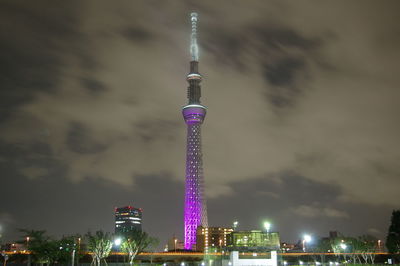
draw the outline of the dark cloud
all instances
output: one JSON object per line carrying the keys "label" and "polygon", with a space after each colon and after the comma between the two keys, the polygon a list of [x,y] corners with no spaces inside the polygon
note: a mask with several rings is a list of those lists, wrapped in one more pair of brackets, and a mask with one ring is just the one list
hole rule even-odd
{"label": "dark cloud", "polygon": [[274,27],[267,23],[264,25],[260,25],[254,26],[251,31],[254,37],[255,38],[260,40],[264,46],[271,48],[275,50],[283,50],[289,47],[299,49],[305,51],[309,51],[313,49],[318,49],[322,44],[322,40],[318,36],[310,37],[305,37],[299,32],[292,28],[287,28],[277,25]]}
{"label": "dark cloud", "polygon": [[84,77],[86,78],[81,78],[81,82],[85,89],[86,88],[92,95],[96,95],[105,91],[107,88],[104,84],[97,80],[88,78]]}
{"label": "dark cloud", "polygon": [[297,58],[283,58],[274,64],[268,65],[268,64],[264,66],[265,70],[265,76],[267,80],[271,85],[278,86],[293,86],[295,82],[296,74],[299,70],[303,68],[305,64],[304,60]]}
{"label": "dark cloud", "polygon": [[255,52],[257,58],[262,61],[272,60],[279,55],[282,57],[292,55],[293,51],[299,51],[304,54],[315,49],[319,49],[323,43],[320,36],[308,37],[303,36],[298,32],[283,25],[272,25],[267,22],[263,25],[243,25],[239,28],[226,30],[226,25],[214,26],[209,29],[207,28],[205,39],[200,39],[201,47],[217,58],[217,62],[227,63],[234,62],[240,66],[246,65],[247,61],[244,55]]}
{"label": "dark cloud", "polygon": [[300,73],[304,72],[305,64],[305,60],[298,58],[285,58],[271,64],[264,64],[264,74],[266,79],[272,86],[267,94],[270,101],[274,106],[281,107],[285,107],[291,105],[294,100],[298,97],[300,91],[296,78]]}
{"label": "dark cloud", "polygon": [[161,139],[170,142],[176,140],[176,136],[175,132],[178,125],[175,121],[167,120],[160,120],[162,119],[154,121],[152,120],[143,120],[135,123],[134,128],[136,134],[145,142],[150,142]]}
{"label": "dark cloud", "polygon": [[6,120],[17,107],[32,100],[37,91],[51,92],[55,90],[59,81],[61,68],[65,65],[63,61],[64,54],[69,52],[67,43],[76,42],[79,37],[76,29],[77,25],[76,8],[74,4],[63,4],[55,6],[51,3],[42,6],[31,3],[24,3],[23,5],[17,1],[3,1],[0,5],[0,40],[0,50],[1,51],[0,59],[2,63],[0,67],[0,85],[2,89],[0,91],[0,121]]}
{"label": "dark cloud", "polygon": [[67,133],[67,137],[66,142],[68,148],[72,151],[83,154],[89,154],[103,152],[107,147],[107,145],[99,142],[95,140],[94,133],[89,130],[86,126],[76,122],[72,122],[69,129]]}
{"label": "dark cloud", "polygon": [[304,81],[311,78],[308,71],[308,61],[312,61],[319,64],[328,66],[321,58],[317,56],[317,51],[322,48],[323,42],[321,36],[305,37],[293,29],[280,25],[265,23],[265,25],[246,25],[241,28],[231,31],[227,31],[221,27],[212,28],[207,31],[208,37],[202,42],[202,46],[215,57],[217,63],[236,67],[241,73],[248,73],[249,70],[254,71],[254,61],[249,65],[249,56],[253,57],[255,62],[260,68],[264,76],[267,83],[266,90],[266,95],[269,102],[274,106],[280,108],[289,107],[293,105],[301,94],[305,90]]}
{"label": "dark cloud", "polygon": [[144,29],[143,29],[136,27],[130,27],[122,31],[122,35],[126,38],[132,41],[137,42],[142,42],[151,40],[153,37],[150,33]]}

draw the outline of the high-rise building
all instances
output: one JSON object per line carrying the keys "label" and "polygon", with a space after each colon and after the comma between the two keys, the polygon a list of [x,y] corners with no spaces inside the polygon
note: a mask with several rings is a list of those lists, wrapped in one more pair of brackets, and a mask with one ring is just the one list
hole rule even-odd
{"label": "high-rise building", "polygon": [[191,13],[191,23],[192,27],[190,51],[191,55],[190,67],[190,71],[186,78],[189,84],[187,93],[188,103],[182,110],[183,115],[187,128],[186,172],[185,193],[184,222],[184,239],[185,249],[194,249],[196,242],[196,231],[198,226],[208,227],[206,205],[204,195],[202,159],[201,138],[201,126],[206,114],[206,108],[200,103],[201,91],[200,83],[202,78],[198,71],[198,56],[197,33],[197,22],[198,18],[197,13]]}
{"label": "high-rise building", "polygon": [[197,228],[197,232],[196,247],[197,251],[206,252],[207,252],[211,249],[216,248],[216,249],[226,247],[227,243],[228,235],[232,233],[233,229],[232,228],[216,227],[204,227],[200,226]]}
{"label": "high-rise building", "polygon": [[141,231],[142,229],[142,209],[140,208],[135,208],[131,206],[127,206],[125,207],[115,208],[115,234],[118,235],[123,235],[128,233],[134,230],[137,230]]}

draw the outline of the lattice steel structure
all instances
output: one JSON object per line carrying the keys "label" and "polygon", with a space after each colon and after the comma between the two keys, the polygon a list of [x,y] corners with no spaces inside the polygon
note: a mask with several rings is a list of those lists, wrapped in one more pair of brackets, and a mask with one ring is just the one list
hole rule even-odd
{"label": "lattice steel structure", "polygon": [[202,163],[201,134],[201,124],[203,123],[206,113],[206,107],[200,104],[201,90],[200,84],[202,77],[198,71],[198,57],[197,34],[197,22],[198,18],[197,13],[191,13],[191,20],[192,28],[190,52],[191,52],[190,72],[187,76],[187,80],[189,84],[188,91],[188,104],[184,106],[182,111],[185,122],[187,125],[187,140],[186,163],[185,207],[184,212],[184,219],[185,249],[192,249],[196,243],[196,231],[198,226],[208,227],[207,214],[204,193],[204,181]]}

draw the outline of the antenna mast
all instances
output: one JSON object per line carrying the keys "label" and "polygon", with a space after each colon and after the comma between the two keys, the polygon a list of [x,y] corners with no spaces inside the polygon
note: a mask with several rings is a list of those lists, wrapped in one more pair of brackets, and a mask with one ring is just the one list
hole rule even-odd
{"label": "antenna mast", "polygon": [[191,44],[190,49],[192,61],[198,61],[198,54],[197,35],[197,28],[198,14],[194,12],[192,13],[191,14],[191,21],[192,27],[191,40]]}

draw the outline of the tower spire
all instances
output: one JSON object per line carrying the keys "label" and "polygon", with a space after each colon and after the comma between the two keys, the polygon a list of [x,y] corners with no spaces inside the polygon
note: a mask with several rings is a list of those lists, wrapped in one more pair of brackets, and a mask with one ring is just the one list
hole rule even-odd
{"label": "tower spire", "polygon": [[191,23],[192,27],[191,38],[191,44],[190,48],[191,56],[192,61],[198,61],[198,54],[197,35],[197,26],[198,14],[194,12],[192,12],[191,15]]}
{"label": "tower spire", "polygon": [[188,96],[189,104],[200,104],[201,91],[200,84],[202,77],[198,71],[198,56],[197,33],[197,28],[198,14],[194,12],[190,14],[191,20],[191,29],[192,27],[191,36],[190,52],[191,56],[190,67],[190,71],[187,76],[187,80],[189,84],[188,91]]}

